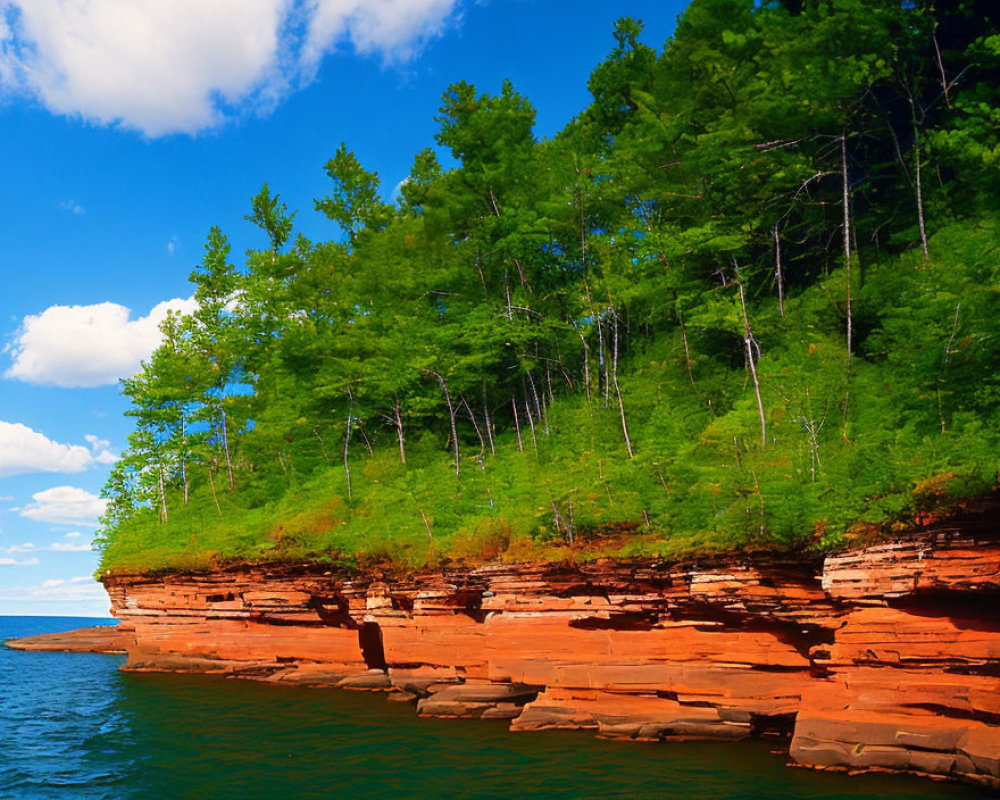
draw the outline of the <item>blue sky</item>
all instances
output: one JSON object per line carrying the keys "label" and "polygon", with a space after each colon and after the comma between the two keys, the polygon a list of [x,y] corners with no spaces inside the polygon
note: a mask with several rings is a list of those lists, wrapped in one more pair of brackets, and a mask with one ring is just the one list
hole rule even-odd
{"label": "blue sky", "polygon": [[342,140],[381,178],[385,195],[407,175],[415,153],[433,143],[440,96],[449,84],[462,79],[495,93],[506,76],[538,109],[536,135],[549,137],[587,104],[586,77],[612,47],[611,22],[623,13],[644,19],[646,43],[661,48],[685,3],[680,0],[477,0],[39,0],[0,0],[0,276],[0,614],[107,615],[107,598],[90,577],[97,560],[90,548],[101,485],[130,428],[115,381],[131,373],[156,344],[156,323],[169,303],[183,308],[192,291],[186,278],[200,258],[207,230],[216,223],[232,238],[235,255],[264,243],[242,216],[265,180],[295,210],[297,230],[316,240],[336,237],[334,225],[312,209],[312,199],[329,193],[322,167]]}

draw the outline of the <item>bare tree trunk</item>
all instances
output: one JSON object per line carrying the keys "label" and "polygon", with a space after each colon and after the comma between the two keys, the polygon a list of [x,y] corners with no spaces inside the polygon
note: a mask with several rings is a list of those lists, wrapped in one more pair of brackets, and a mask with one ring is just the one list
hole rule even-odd
{"label": "bare tree trunk", "polygon": [[932,35],[932,39],[934,46],[938,68],[940,73],[941,83],[945,98],[947,107],[951,109],[951,105],[949,91],[950,86],[947,80],[941,53],[935,31]]}
{"label": "bare tree trunk", "polygon": [[480,444],[480,450],[479,459],[481,464],[483,464],[483,469],[486,469],[482,459],[485,453],[485,441],[474,413],[464,395],[462,395],[461,399],[472,423]]}
{"label": "bare tree trunk", "polygon": [[841,137],[842,204],[843,208],[843,243],[846,274],[846,383],[844,413],[844,427],[843,438],[847,442],[846,430],[850,407],[850,385],[852,361],[853,333],[851,272],[850,203],[850,189],[848,179],[846,140],[846,132]]}
{"label": "bare tree trunk", "polygon": [[349,403],[349,411],[347,419],[346,431],[344,439],[343,462],[345,470],[348,495],[349,499],[352,499],[352,486],[349,462],[349,444],[351,435],[354,401],[352,392],[348,389]]}
{"label": "bare tree trunk", "polygon": [[210,485],[214,502],[220,519],[223,515],[220,504],[219,503],[214,480],[215,472],[213,468],[210,465],[208,469],[210,480]]}
{"label": "bare tree trunk", "polygon": [[517,404],[516,401],[516,396],[512,396],[512,405],[518,444],[519,452],[524,452],[523,443],[519,421]]}
{"label": "bare tree trunk", "polygon": [[605,344],[603,335],[601,335],[600,342],[600,360],[603,367],[604,375],[604,408],[608,409],[610,400],[610,384],[608,358],[603,350]]}
{"label": "bare tree trunk", "polygon": [[627,426],[626,417],[621,389],[619,384],[617,372],[618,344],[618,318],[616,313],[614,317],[613,340],[613,368],[612,372],[615,390],[619,408],[624,438],[629,459],[634,457],[633,449]]}
{"label": "bare tree trunk", "polygon": [[911,96],[910,101],[914,132],[915,185],[918,221],[923,257],[923,263],[925,267],[929,264],[929,252],[925,220],[923,198],[920,139],[913,98]]}
{"label": "bare tree trunk", "polygon": [[481,281],[482,286],[484,290],[484,299],[488,299],[488,291],[487,284],[485,280],[485,276],[480,262],[480,258],[478,255],[475,259],[475,265]]}
{"label": "bare tree trunk", "polygon": [[929,251],[925,221],[923,200],[920,157],[919,140],[915,138],[915,170],[916,192],[918,219],[921,241],[924,265],[927,266],[929,262]]}
{"label": "bare tree trunk", "polygon": [[418,510],[419,510],[429,539],[429,543],[433,543],[433,535],[431,527],[427,516],[421,506]]}
{"label": "bare tree trunk", "polygon": [[373,447],[369,438],[367,435],[365,427],[360,416],[359,415],[358,423],[358,427],[370,456],[373,457],[374,453]]}
{"label": "bare tree trunk", "polygon": [[533,447],[537,455],[538,450],[535,426],[530,407],[527,397],[525,397],[525,410],[527,414],[532,437]]}
{"label": "bare tree trunk", "polygon": [[754,351],[760,352],[752,333],[748,317],[743,282],[739,279],[738,286],[744,323],[744,340],[747,358],[755,388],[756,398],[758,406],[761,430],[761,448],[766,447],[766,421],[756,364],[757,355]]}
{"label": "bare tree trunk", "polygon": [[180,411],[180,427],[182,454],[181,455],[181,470],[183,489],[183,502],[185,506],[189,504],[189,486],[186,468],[186,464],[188,457],[188,452],[186,435],[185,416],[183,406]]}
{"label": "bare tree trunk", "polygon": [[504,283],[508,320],[512,321],[513,317],[509,281],[508,271],[505,267],[504,272]]}
{"label": "bare tree trunk", "polygon": [[405,465],[406,461],[405,448],[405,440],[398,396],[395,400],[394,411],[395,424],[397,431],[400,458],[401,464]]}
{"label": "bare tree trunk", "polygon": [[[531,293],[531,287],[527,280],[520,261],[516,256],[513,259],[519,275],[520,282],[527,292]],[[496,195],[492,186],[489,186],[489,197],[496,217],[501,218],[502,214]]]}
{"label": "bare tree trunk", "polygon": [[496,454],[493,428],[493,422],[490,414],[486,390],[486,384],[484,380],[483,385],[483,403],[485,423],[491,454]]}
{"label": "bare tree trunk", "polygon": [[685,321],[678,307],[676,312],[682,335],[682,341],[684,350],[686,370],[696,395],[700,395],[693,373],[689,344]]}
{"label": "bare tree trunk", "polygon": [[780,316],[784,319],[785,315],[784,304],[783,274],[782,267],[780,234],[777,222],[773,229],[773,234],[775,243],[776,265],[776,279],[778,292]]}
{"label": "bare tree trunk", "polygon": [[460,454],[454,406],[444,377],[438,373],[430,370],[426,370],[427,373],[437,378],[441,385],[449,412],[451,430],[451,434],[454,446],[456,476],[460,475]]}
{"label": "bare tree trunk", "polygon": [[810,466],[811,482],[815,483],[816,479],[817,469],[822,466],[818,434],[824,427],[829,409],[829,405],[823,419],[817,422],[813,413],[809,388],[807,384],[805,391],[808,417],[799,417],[809,438]]}
{"label": "bare tree trunk", "polygon": [[220,398],[220,406],[222,426],[222,437],[227,466],[228,478],[230,491],[234,491],[234,479],[233,468],[228,441],[228,432],[227,417],[222,398]]}
{"label": "bare tree trunk", "polygon": [[[541,421],[543,415],[539,396],[530,369],[526,374],[526,376],[531,388],[531,392],[537,417]],[[548,432],[546,429],[546,435]]]}
{"label": "bare tree trunk", "polygon": [[158,481],[161,504],[161,514],[163,523],[168,523],[168,511],[165,493],[165,484],[162,463],[158,465]]}
{"label": "bare tree trunk", "polygon": [[549,490],[550,506],[552,510],[557,533],[561,534],[565,532],[567,536],[567,541],[571,546],[573,543],[573,532],[567,528],[553,497],[551,490]]}
{"label": "bare tree trunk", "polygon": [[589,414],[593,416],[591,392],[591,387],[590,368],[589,364],[590,358],[590,349],[585,336],[581,331],[577,330],[578,335],[581,340],[584,350],[584,380],[585,390]]}

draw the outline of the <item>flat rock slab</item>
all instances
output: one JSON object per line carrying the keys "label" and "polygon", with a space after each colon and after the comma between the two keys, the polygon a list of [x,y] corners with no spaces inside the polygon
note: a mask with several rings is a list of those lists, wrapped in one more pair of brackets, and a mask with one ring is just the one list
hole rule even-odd
{"label": "flat rock slab", "polygon": [[31,651],[55,651],[105,653],[126,653],[127,643],[133,640],[133,632],[113,625],[83,628],[66,632],[45,634],[15,639],[10,639],[5,642],[6,646],[16,650]]}

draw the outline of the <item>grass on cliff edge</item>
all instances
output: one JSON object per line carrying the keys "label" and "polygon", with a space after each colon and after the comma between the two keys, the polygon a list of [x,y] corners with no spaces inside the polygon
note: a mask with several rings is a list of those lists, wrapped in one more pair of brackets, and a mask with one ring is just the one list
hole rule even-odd
{"label": "grass on cliff edge", "polygon": [[[1000,416],[996,322],[1000,317],[1000,235],[994,222],[950,225],[932,238],[932,262],[924,268],[917,250],[867,267],[854,287],[857,346],[850,383],[850,415],[845,425],[844,274],[838,270],[787,300],[783,319],[775,303],[762,305],[754,325],[763,332],[759,370],[767,424],[767,445],[761,448],[758,407],[738,351],[729,362],[705,359],[694,362],[695,386],[687,373],[679,335],[660,335],[623,365],[621,385],[636,457],[628,459],[615,399],[560,396],[549,409],[548,430],[523,428],[523,453],[513,432],[497,437],[497,454],[479,456],[479,442],[463,440],[461,472],[457,478],[447,441],[432,431],[410,432],[407,466],[401,465],[394,450],[354,451],[350,499],[342,465],[258,481],[251,473],[231,494],[219,479],[219,511],[205,484],[184,505],[179,495],[170,496],[170,523],[161,524],[152,508],[142,511],[97,545],[102,549],[100,571],[203,569],[225,561],[288,561],[389,562],[412,567],[466,560],[656,555],[672,556],[737,549],[837,548],[852,529],[902,523],[995,486],[1000,452]],[[692,336],[713,334],[692,326]],[[788,400],[807,396],[809,405]]]}

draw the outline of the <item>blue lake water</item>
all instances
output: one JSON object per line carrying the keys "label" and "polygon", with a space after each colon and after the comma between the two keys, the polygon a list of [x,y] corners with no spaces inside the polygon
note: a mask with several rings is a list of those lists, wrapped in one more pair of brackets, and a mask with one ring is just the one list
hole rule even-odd
{"label": "blue lake water", "polygon": [[[787,767],[775,744],[636,744],[601,741],[584,732],[510,734],[502,721],[420,720],[409,705],[389,703],[379,694],[272,686],[196,676],[130,675],[117,671],[124,657],[92,654],[24,653],[0,647],[0,798],[238,798],[570,798],[682,798],[686,800],[903,800],[987,797],[977,789],[904,777],[827,774]],[[0,640],[109,622],[105,620],[0,616]]]}

